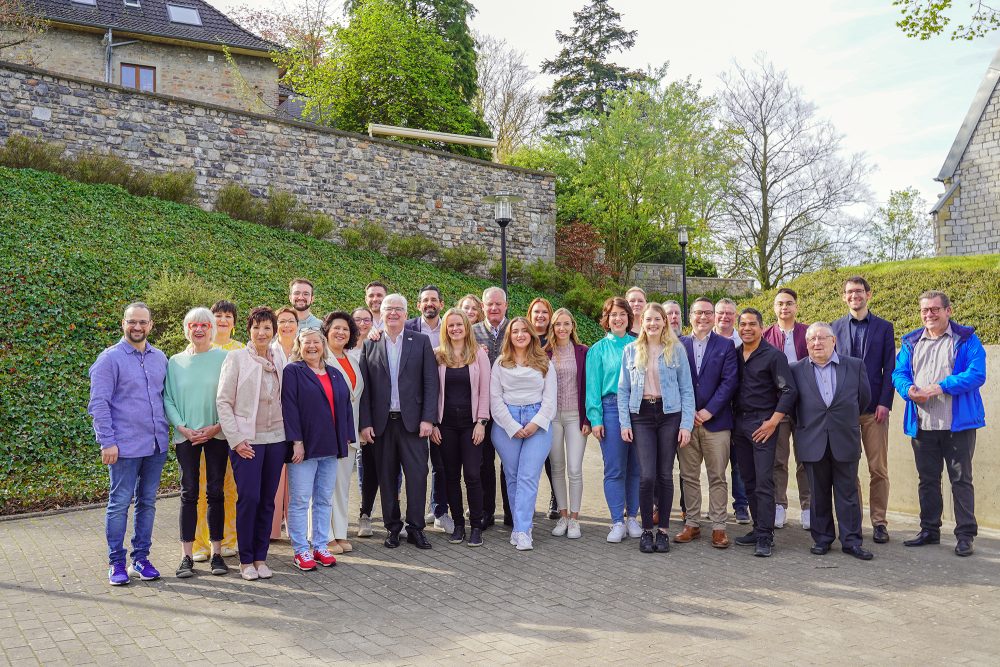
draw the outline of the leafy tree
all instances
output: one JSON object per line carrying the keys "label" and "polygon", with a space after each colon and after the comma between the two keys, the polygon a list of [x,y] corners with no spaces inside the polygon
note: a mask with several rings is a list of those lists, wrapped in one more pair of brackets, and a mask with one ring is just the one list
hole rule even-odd
{"label": "leafy tree", "polygon": [[579,221],[585,217],[588,206],[579,195],[580,188],[577,178],[581,167],[582,159],[579,147],[564,138],[546,136],[533,145],[520,147],[505,161],[509,164],[525,168],[546,171],[556,175],[556,222],[561,225]]}
{"label": "leafy tree", "polygon": [[[271,8],[262,9],[245,5],[236,8],[229,14],[230,18],[245,29],[268,41],[291,50],[298,57],[303,58],[313,66],[317,65],[324,56],[329,46],[328,40],[330,28],[334,25],[330,4],[332,0],[298,0],[293,4],[283,1]],[[280,66],[284,57],[282,52],[275,52],[274,56]]]}
{"label": "leafy tree", "polygon": [[527,143],[539,127],[543,113],[539,94],[534,85],[536,73],[530,70],[524,62],[524,53],[513,49],[505,40],[489,35],[476,35],[478,58],[478,92],[474,101],[474,110],[486,121],[498,143],[496,154],[498,161],[507,162],[516,150]]}
{"label": "leafy tree", "polygon": [[877,208],[867,226],[866,262],[882,262],[912,259],[933,254],[933,230],[930,218],[926,213],[927,205],[915,188],[909,187],[903,190],[891,191],[888,203]]}
{"label": "leafy tree", "polygon": [[[330,54],[314,66],[303,57],[290,61],[286,81],[307,98],[304,115],[321,123],[350,131],[365,132],[370,122],[462,134],[488,135],[488,129],[458,94],[454,79],[454,62],[444,41],[427,20],[415,17],[393,0],[366,0],[356,6],[347,25],[330,28]],[[489,159],[489,152],[481,148],[431,142],[414,142],[450,151]]]}
{"label": "leafy tree", "polygon": [[562,47],[555,59],[542,61],[542,72],[557,76],[550,92],[542,100],[548,107],[546,114],[546,126],[568,134],[578,131],[580,123],[606,113],[608,105],[606,99],[611,92],[625,90],[631,82],[643,80],[643,72],[630,70],[607,60],[612,53],[626,51],[634,45],[637,32],[625,30],[621,24],[621,14],[613,9],[606,0],[592,0],[589,4],[574,14],[574,25],[569,33],[556,32],[556,37]]}
{"label": "leafy tree", "polygon": [[[893,0],[892,5],[900,9],[901,17],[897,24],[907,37],[914,37],[924,40],[945,33],[952,19],[953,0]],[[950,40],[972,40],[984,37],[1000,28],[1000,14],[997,9],[986,4],[981,0],[976,0],[968,3],[971,12],[965,22],[952,27],[950,34]]]}

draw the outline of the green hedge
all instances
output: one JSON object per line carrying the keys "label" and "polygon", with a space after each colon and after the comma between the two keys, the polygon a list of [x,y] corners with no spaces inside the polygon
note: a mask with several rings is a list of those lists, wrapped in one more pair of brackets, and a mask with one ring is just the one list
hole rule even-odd
{"label": "green hedge", "polygon": [[[921,325],[918,307],[918,297],[925,290],[933,289],[945,292],[953,303],[954,319],[963,324],[974,326],[984,344],[1000,344],[1000,254],[962,257],[939,257],[852,267],[817,272],[803,276],[787,284],[799,294],[799,319],[805,322],[831,321],[846,314],[846,306],[841,298],[843,283],[846,278],[856,275],[863,275],[872,286],[873,296],[869,306],[872,312],[894,323],[897,338]],[[772,302],[777,290],[770,290],[740,303],[741,307],[751,306],[760,309],[768,323],[774,321]]]}
{"label": "green hedge", "polygon": [[[122,307],[130,301],[143,297],[150,282],[163,271],[192,273],[232,296],[244,315],[250,307],[262,304],[277,306],[286,303],[288,280],[305,275],[316,283],[315,313],[362,304],[364,285],[378,278],[415,302],[419,285],[437,283],[449,303],[468,292],[481,293],[488,282],[409,259],[390,259],[371,251],[351,250],[295,233],[243,222],[193,207],[129,195],[119,187],[76,183],[46,172],[0,168],[0,281],[4,306],[0,311],[0,364],[4,378],[0,385],[0,514],[96,500],[106,494],[106,471],[102,468],[86,408],[89,388],[87,370],[99,352],[119,338]],[[537,292],[521,286],[511,286],[511,313],[523,313]],[[595,322],[580,316],[582,338],[592,342],[602,334]],[[166,485],[177,485],[177,467],[171,462],[165,474]]]}

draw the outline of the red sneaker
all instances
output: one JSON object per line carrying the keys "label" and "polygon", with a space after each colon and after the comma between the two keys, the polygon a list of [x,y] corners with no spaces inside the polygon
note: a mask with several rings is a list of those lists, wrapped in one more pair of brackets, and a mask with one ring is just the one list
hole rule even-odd
{"label": "red sneaker", "polygon": [[313,550],[314,567],[316,562],[317,562],[324,567],[328,567],[336,565],[336,559],[334,555],[327,550]]}
{"label": "red sneaker", "polygon": [[299,569],[303,571],[310,571],[316,569],[317,565],[316,562],[308,552],[296,553],[293,560],[293,564]]}

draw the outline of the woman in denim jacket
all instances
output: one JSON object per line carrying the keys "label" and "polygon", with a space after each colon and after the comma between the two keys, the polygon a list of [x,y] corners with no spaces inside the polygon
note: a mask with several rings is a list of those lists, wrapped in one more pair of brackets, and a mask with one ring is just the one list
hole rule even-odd
{"label": "woman in denim jacket", "polygon": [[[686,353],[682,344],[667,324],[667,313],[661,305],[650,302],[643,311],[641,330],[636,341],[626,346],[623,356],[618,395],[618,408],[622,439],[636,448],[640,471],[640,508],[643,532],[640,539],[640,552],[669,552],[668,526],[673,497],[673,467],[678,447],[687,446],[693,426],[695,407],[693,387]],[[654,491],[658,491],[659,524],[654,543],[653,518]]]}

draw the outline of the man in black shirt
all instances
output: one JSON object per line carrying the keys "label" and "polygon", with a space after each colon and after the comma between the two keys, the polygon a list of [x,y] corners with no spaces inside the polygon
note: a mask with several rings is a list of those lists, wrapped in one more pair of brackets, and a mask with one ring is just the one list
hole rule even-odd
{"label": "man in black shirt", "polygon": [[775,508],[775,487],[773,474],[777,437],[776,429],[783,417],[793,411],[797,396],[786,355],[762,339],[763,323],[761,312],[747,307],[740,314],[737,327],[743,346],[737,349],[737,361],[740,383],[734,402],[734,426],[732,436],[732,444],[745,485],[754,528],[746,535],[735,539],[738,545],[755,547],[754,556],[767,557],[772,554]]}

